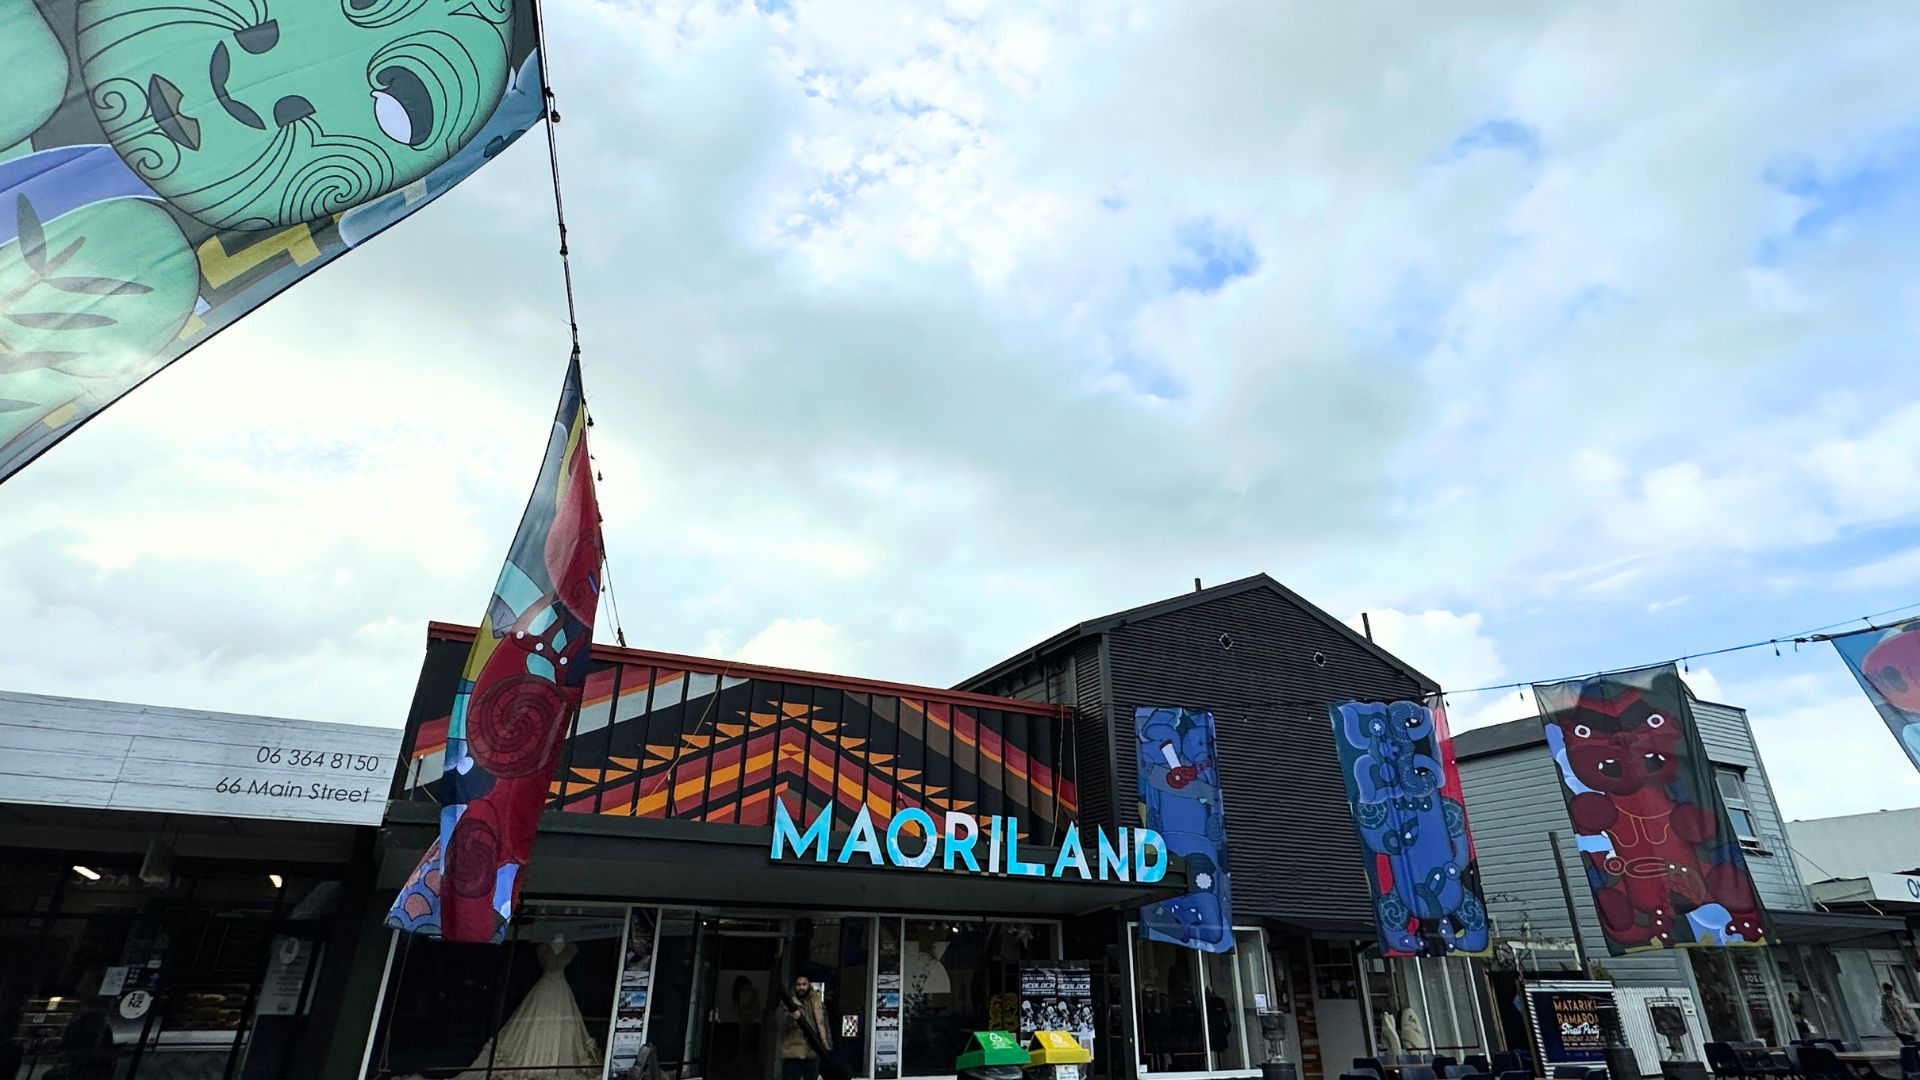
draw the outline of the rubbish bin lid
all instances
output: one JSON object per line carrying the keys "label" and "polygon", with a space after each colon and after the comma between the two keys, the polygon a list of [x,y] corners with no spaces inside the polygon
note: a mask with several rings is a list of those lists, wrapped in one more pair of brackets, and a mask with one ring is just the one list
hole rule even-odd
{"label": "rubbish bin lid", "polygon": [[1028,1053],[1016,1036],[1006,1031],[977,1031],[970,1034],[956,1061],[956,1069],[965,1069],[978,1066],[999,1065],[1025,1066],[1028,1062]]}
{"label": "rubbish bin lid", "polygon": [[1091,1063],[1091,1054],[1072,1033],[1061,1031],[1035,1031],[1031,1042],[1028,1063],[1034,1065],[1071,1064]]}

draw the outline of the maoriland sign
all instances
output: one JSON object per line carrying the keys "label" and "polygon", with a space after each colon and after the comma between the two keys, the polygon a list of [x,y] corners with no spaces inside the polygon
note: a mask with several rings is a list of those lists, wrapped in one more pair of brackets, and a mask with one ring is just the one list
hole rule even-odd
{"label": "maoriland sign", "polygon": [[872,867],[934,868],[949,872],[1150,883],[1164,879],[1168,860],[1166,843],[1159,833],[1149,828],[1118,828],[1111,837],[1105,830],[1094,830],[1094,846],[1090,856],[1076,824],[1070,824],[1051,863],[1021,859],[1017,822],[1009,815],[982,818],[948,810],[939,824],[927,810],[907,807],[894,815],[884,832],[878,829],[869,810],[863,807],[834,851],[831,810],[817,815],[803,831],[793,820],[783,801],[775,800],[771,856],[774,861],[809,861],[821,864],[848,865],[861,858]]}

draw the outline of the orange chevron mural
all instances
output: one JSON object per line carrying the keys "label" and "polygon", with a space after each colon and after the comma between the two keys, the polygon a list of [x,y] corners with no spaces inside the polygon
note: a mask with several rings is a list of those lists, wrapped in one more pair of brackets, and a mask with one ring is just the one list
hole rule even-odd
{"label": "orange chevron mural", "polygon": [[[1063,708],[1030,702],[634,650],[596,648],[581,707],[572,719],[559,771],[551,781],[548,810],[609,816],[769,826],[776,798],[799,820],[831,806],[849,816],[865,806],[882,827],[903,808],[1013,816],[1042,838],[1077,819],[1077,789],[1072,775],[1072,714]],[[396,784],[397,798],[431,798],[458,674],[442,655],[465,651],[466,628],[434,624],[409,726],[410,768]]]}

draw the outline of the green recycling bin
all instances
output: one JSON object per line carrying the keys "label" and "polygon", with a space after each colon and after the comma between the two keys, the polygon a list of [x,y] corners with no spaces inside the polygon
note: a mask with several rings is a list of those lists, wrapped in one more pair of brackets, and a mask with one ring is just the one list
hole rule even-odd
{"label": "green recycling bin", "polygon": [[1025,1071],[1026,1080],[1085,1080],[1092,1055],[1072,1033],[1063,1031],[1036,1031],[1030,1044],[1028,1065]]}
{"label": "green recycling bin", "polygon": [[1029,1061],[1029,1054],[1016,1035],[1003,1031],[978,1031],[972,1033],[962,1047],[955,1064],[958,1080],[1023,1080],[1023,1070]]}

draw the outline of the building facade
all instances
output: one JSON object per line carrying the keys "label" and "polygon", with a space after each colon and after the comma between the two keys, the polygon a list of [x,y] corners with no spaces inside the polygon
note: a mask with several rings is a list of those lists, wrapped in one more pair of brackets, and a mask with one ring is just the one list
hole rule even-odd
{"label": "building facade", "polygon": [[[514,921],[502,946],[454,944],[386,929],[385,914],[436,836],[442,752],[473,628],[433,624],[405,728],[383,730],[0,695],[0,746],[33,751],[0,767],[0,955],[31,958],[0,970],[0,1019],[12,1037],[0,1076],[165,1080],[390,1080],[418,1076],[666,1077],[670,1080],[767,1080],[783,1044],[781,992],[804,974],[816,989],[835,1055],[867,1080],[948,1077],[971,1031],[1067,1028],[1091,1049],[1094,1077],[1253,1077],[1280,1063],[1305,1080],[1337,1076],[1354,1057],[1397,1051],[1466,1055],[1487,1050],[1484,990],[1467,960],[1384,960],[1327,710],[1329,701],[1421,698],[1434,683],[1265,575],[1079,624],[952,688],[915,686],[620,648],[595,648],[583,703],[571,716]],[[1221,795],[1227,848],[1217,864],[1190,865],[1143,825],[1139,761],[1169,751],[1142,742],[1135,710],[1176,706],[1213,713]],[[1141,911],[1163,912],[1224,869],[1232,876],[1231,950],[1201,952],[1142,939]]]}
{"label": "building facade", "polygon": [[1814,902],[1824,910],[1858,915],[1894,917],[1904,921],[1904,932],[1834,950],[1837,987],[1857,1030],[1869,1034],[1888,1034],[1881,1014],[1883,989],[1889,985],[1911,1008],[1920,1009],[1920,950],[1916,950],[1916,931],[1920,931],[1920,807],[1793,821],[1786,826],[1796,860]]}
{"label": "building facade", "polygon": [[1468,960],[1385,959],[1378,953],[1371,900],[1328,714],[1329,702],[1417,700],[1439,688],[1431,680],[1271,578],[1260,575],[1079,624],[960,684],[969,689],[1067,705],[1076,719],[1084,820],[1115,827],[1140,821],[1132,719],[1137,709],[1173,706],[1210,710],[1216,721],[1235,916],[1242,953],[1260,947],[1266,980],[1253,979],[1182,950],[1142,943],[1126,911],[1112,912],[1112,933],[1129,953],[1116,974],[1130,983],[1134,1009],[1125,1014],[1137,1074],[1236,1072],[1257,1063],[1235,1046],[1205,1052],[1194,1041],[1221,1042],[1183,984],[1230,1001],[1243,1030],[1260,1023],[1267,1059],[1294,1062],[1304,1077],[1337,1076],[1357,1057],[1419,1049],[1460,1058],[1486,1048],[1481,987]]}
{"label": "building facade", "polygon": [[395,730],[0,692],[0,1077],[135,1080],[298,1080],[350,1074],[358,1063],[358,1043],[341,1048],[333,1032],[372,1013],[371,994],[356,993],[350,974],[362,947],[378,955],[388,942],[370,905],[372,853],[400,738]]}
{"label": "building facade", "polygon": [[[1614,982],[1623,1025],[1644,1074],[1657,1074],[1662,1060],[1702,1060],[1704,1042],[1758,1040],[1774,1046],[1815,1033],[1851,1039],[1865,1034],[1841,992],[1834,948],[1883,940],[1900,925],[1888,919],[1830,913],[1817,907],[1800,876],[1769,778],[1743,709],[1694,699],[1690,705],[1724,802],[1771,926],[1770,944],[1753,948],[1690,948],[1609,956],[1563,797],[1561,777],[1537,717],[1460,733],[1454,739],[1497,944],[1489,971],[1500,1029],[1510,1045],[1525,1045],[1524,1024],[1512,1002],[1517,984],[1530,977],[1574,977],[1588,963],[1594,976]],[[1673,1024],[1655,1017],[1685,1017],[1685,1031],[1660,1030]]]}

